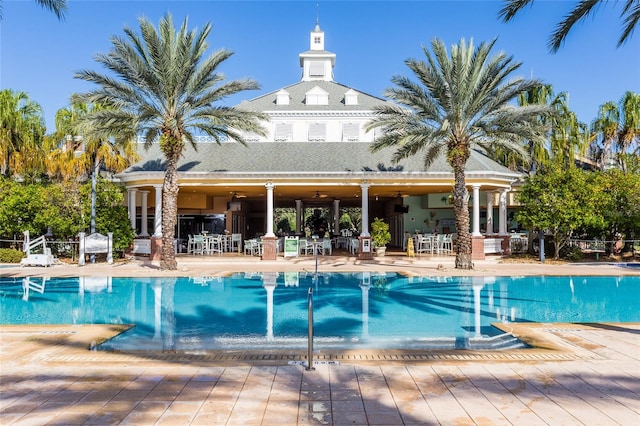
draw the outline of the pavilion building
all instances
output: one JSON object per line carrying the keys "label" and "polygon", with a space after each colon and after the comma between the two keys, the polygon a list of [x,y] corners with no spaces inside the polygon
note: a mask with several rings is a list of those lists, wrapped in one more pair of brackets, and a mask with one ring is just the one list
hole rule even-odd
{"label": "pavilion building", "polygon": [[[201,137],[195,148],[188,146],[179,165],[178,227],[175,236],[180,239],[206,228],[214,232],[242,233],[244,239],[258,235],[275,240],[278,230],[274,230],[274,208],[286,207],[296,209],[296,233],[301,233],[308,212],[322,208],[331,212],[328,222],[329,231],[338,235],[341,208],[353,207],[361,209],[360,235],[366,239],[369,235],[369,223],[377,216],[389,223],[392,236],[391,245],[402,247],[406,234],[418,231],[455,233],[455,220],[450,202],[454,180],[453,172],[443,155],[426,167],[420,154],[392,164],[393,149],[385,149],[372,154],[370,146],[380,130],[366,131],[365,126],[373,117],[373,108],[388,101],[334,81],[335,53],[325,50],[325,34],[317,23],[309,36],[310,49],[298,55],[302,74],[300,81],[242,103],[237,107],[264,112],[270,119],[264,123],[268,135],[245,134],[246,146],[231,140],[218,144]],[[512,186],[521,176],[477,151],[472,151],[466,167],[466,181],[470,194],[472,236],[482,239],[481,227],[488,235],[508,239],[508,206],[514,204]],[[157,145],[147,150],[139,149],[143,159],[117,176],[127,187],[130,221],[138,237],[154,240],[161,237],[161,197],[164,168],[163,157]],[[481,242],[474,246],[474,258],[483,258]],[[274,259],[276,252],[265,247],[263,258]]]}

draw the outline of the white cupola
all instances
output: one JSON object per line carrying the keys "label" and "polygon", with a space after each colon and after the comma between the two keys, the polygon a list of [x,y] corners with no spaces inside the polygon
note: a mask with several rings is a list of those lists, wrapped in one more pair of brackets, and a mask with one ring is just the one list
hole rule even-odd
{"label": "white cupola", "polygon": [[317,21],[314,28],[310,33],[310,50],[304,52],[299,55],[300,61],[300,65],[303,69],[302,76],[302,81],[333,81],[333,68],[335,65],[335,54],[324,50],[325,41],[324,34]]}

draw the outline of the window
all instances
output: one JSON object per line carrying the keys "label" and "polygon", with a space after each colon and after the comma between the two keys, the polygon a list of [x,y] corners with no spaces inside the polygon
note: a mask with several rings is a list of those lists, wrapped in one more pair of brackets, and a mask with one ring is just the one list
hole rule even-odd
{"label": "window", "polygon": [[359,141],[359,125],[356,123],[343,123],[342,128],[342,141]]}
{"label": "window", "polygon": [[277,123],[275,131],[275,141],[291,141],[293,134],[292,123]]}
{"label": "window", "polygon": [[284,90],[280,90],[276,95],[276,104],[279,105],[289,105],[290,97],[288,92]]}
{"label": "window", "polygon": [[315,77],[323,77],[325,73],[324,72],[325,67],[323,62],[315,61],[310,63],[309,74],[310,76]]}
{"label": "window", "polygon": [[321,42],[321,37],[319,36],[315,36],[314,39],[314,44],[320,44]]}
{"label": "window", "polygon": [[357,92],[351,89],[346,92],[345,91],[345,95],[344,102],[345,100],[345,105],[358,105],[358,96]]}
{"label": "window", "polygon": [[309,123],[309,129],[308,127],[309,132],[308,137],[309,141],[326,141],[326,123]]}
{"label": "window", "polygon": [[317,86],[305,93],[305,104],[310,105],[328,105],[328,93],[321,88]]}
{"label": "window", "polygon": [[244,140],[248,142],[255,142],[259,141],[259,137],[257,134],[250,132],[244,132],[243,135]]}

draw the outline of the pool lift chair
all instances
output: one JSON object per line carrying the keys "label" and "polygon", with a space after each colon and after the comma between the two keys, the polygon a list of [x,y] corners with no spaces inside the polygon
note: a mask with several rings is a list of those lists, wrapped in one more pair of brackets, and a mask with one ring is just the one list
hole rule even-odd
{"label": "pool lift chair", "polygon": [[[46,246],[46,236],[43,235],[31,241],[29,237],[29,231],[24,231],[23,251],[25,252],[27,257],[23,258],[20,262],[21,266],[43,266],[47,267],[55,264],[56,260],[51,253],[51,249]],[[31,253],[32,250],[36,249],[40,244],[42,247],[42,253]]]}

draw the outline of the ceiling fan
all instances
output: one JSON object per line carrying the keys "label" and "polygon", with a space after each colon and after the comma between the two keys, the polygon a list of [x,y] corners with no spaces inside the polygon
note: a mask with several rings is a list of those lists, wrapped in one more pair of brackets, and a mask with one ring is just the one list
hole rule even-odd
{"label": "ceiling fan", "polygon": [[320,194],[319,191],[316,191],[315,196],[314,194],[313,198],[325,198],[328,196],[325,194]]}
{"label": "ceiling fan", "polygon": [[234,192],[232,196],[233,200],[234,199],[246,198],[247,196],[244,194],[239,194],[236,192]]}

